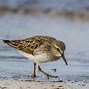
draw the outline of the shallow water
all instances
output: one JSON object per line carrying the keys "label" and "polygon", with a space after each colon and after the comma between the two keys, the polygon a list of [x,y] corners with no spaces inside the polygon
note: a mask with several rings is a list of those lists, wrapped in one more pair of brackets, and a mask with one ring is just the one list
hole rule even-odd
{"label": "shallow water", "polygon": [[[7,14],[3,16],[0,16],[0,38],[15,39],[20,39],[29,37],[35,35],[47,35],[52,36],[60,40],[62,40],[65,42],[66,46],[66,50],[65,55],[69,65],[67,67],[64,63],[63,60],[59,60],[59,61],[42,64],[42,69],[43,69],[51,74],[57,75],[60,77],[57,79],[61,78],[64,80],[69,80],[73,81],[77,80],[81,81],[85,81],[89,82],[89,78],[88,80],[89,74],[88,76],[89,72],[89,41],[88,43],[89,35],[89,29],[88,31],[89,26],[89,22],[86,22],[77,20],[60,18],[54,17],[50,17],[43,15],[38,15],[40,16],[34,15],[21,15]],[[33,72],[32,67],[33,69],[33,62],[30,61],[25,58],[19,53],[14,49],[8,46],[1,41],[0,42],[0,79],[22,79],[20,80],[27,79],[31,79],[31,76],[30,76]],[[37,74],[39,79],[43,79],[45,78],[41,76],[45,76],[38,73]],[[57,69],[57,71],[55,72],[51,69]]]}

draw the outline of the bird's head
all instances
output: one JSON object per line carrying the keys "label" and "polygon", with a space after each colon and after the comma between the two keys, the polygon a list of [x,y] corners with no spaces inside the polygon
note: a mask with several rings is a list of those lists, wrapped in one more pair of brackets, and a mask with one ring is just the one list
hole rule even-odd
{"label": "bird's head", "polygon": [[66,48],[64,42],[60,41],[56,41],[52,42],[51,48],[53,53],[55,56],[60,58],[61,57],[62,57],[66,65],[68,65],[68,64],[64,55],[64,52]]}

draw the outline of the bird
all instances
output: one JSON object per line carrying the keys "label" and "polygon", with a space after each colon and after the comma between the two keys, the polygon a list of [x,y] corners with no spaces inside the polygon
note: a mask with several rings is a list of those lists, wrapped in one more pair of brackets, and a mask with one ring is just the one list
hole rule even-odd
{"label": "bird", "polygon": [[50,77],[56,77],[58,76],[54,76],[47,73],[41,69],[40,64],[43,63],[55,61],[61,58],[63,59],[66,65],[68,65],[67,61],[64,54],[66,47],[64,42],[56,39],[56,38],[50,36],[36,35],[38,36],[34,36],[27,38],[19,40],[13,40],[3,39],[3,42],[14,48],[18,50],[21,54],[34,62],[34,72],[32,76],[34,78],[38,77],[36,75],[36,65],[38,65],[38,70],[44,74],[49,78]]}

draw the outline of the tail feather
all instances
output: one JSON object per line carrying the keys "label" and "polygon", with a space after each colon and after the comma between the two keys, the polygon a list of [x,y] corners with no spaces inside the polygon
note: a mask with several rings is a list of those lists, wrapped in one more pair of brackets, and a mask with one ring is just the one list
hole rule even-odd
{"label": "tail feather", "polygon": [[3,40],[4,43],[8,44],[8,45],[13,47],[16,48],[17,48],[19,44],[12,40]]}
{"label": "tail feather", "polygon": [[3,40],[4,43],[10,43],[10,40]]}

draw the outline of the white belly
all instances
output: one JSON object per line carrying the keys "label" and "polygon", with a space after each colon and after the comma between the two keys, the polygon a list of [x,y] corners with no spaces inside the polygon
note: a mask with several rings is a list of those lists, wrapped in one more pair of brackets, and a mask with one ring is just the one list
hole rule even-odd
{"label": "white belly", "polygon": [[40,53],[36,55],[32,55],[25,52],[19,51],[20,53],[29,59],[33,60],[34,62],[38,64],[43,63],[50,61],[50,60],[45,53]]}

